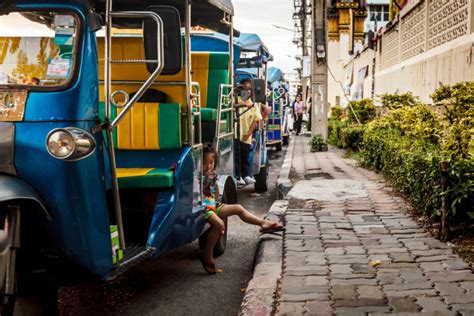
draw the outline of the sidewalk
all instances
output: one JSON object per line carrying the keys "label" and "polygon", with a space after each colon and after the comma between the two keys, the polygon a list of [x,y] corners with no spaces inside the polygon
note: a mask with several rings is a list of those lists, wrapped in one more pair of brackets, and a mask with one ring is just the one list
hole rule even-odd
{"label": "sidewalk", "polygon": [[417,313],[428,315],[474,315],[474,275],[467,266],[447,245],[428,235],[406,212],[407,206],[403,199],[392,194],[391,189],[381,176],[356,166],[354,161],[342,158],[342,152],[332,149],[328,152],[309,153],[308,137],[300,136],[292,139],[295,143],[291,176],[295,184],[287,197],[289,205],[285,213],[286,230],[283,240],[283,271],[279,281],[274,312],[278,315],[369,315],[391,314],[410,315]]}

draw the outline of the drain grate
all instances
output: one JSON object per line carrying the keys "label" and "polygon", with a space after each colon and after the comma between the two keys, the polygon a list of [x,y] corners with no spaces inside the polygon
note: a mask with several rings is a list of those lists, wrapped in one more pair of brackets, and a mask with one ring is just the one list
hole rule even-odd
{"label": "drain grate", "polygon": [[305,180],[310,180],[318,178],[319,178],[330,180],[335,178],[328,173],[324,172],[318,172],[316,173],[308,173],[304,175]]}

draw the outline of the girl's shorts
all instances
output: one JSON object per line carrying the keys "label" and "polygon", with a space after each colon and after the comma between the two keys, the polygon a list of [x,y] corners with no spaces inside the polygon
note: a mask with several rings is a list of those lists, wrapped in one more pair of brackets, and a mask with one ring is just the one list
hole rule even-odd
{"label": "girl's shorts", "polygon": [[205,209],[205,216],[206,220],[208,219],[214,214],[218,216],[220,211],[225,204],[219,203],[214,207],[210,206],[206,206]]}

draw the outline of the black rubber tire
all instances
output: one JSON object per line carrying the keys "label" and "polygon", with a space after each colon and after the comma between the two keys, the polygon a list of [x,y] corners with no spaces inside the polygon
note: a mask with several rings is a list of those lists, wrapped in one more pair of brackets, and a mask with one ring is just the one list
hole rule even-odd
{"label": "black rubber tire", "polygon": [[260,173],[255,176],[256,183],[254,185],[255,192],[259,193],[263,193],[268,191],[268,182],[267,184],[268,178],[268,167],[266,164],[266,166],[260,168]]}
{"label": "black rubber tire", "polygon": [[283,145],[286,146],[289,144],[289,135],[284,135],[282,138]]}
{"label": "black rubber tire", "polygon": [[[58,288],[56,279],[49,273],[45,270],[38,267],[32,267],[32,272],[26,273],[21,268],[27,261],[24,259],[23,248],[20,248],[17,252],[15,279],[15,287],[17,292],[14,296],[10,297],[6,305],[0,302],[0,315],[4,316],[25,315],[37,316],[45,315],[52,316],[59,315],[58,296]],[[1,239],[5,238],[4,234],[0,234],[0,245],[5,242]],[[21,229],[25,229],[22,225]]]}
{"label": "black rubber tire", "polygon": [[276,144],[275,147],[276,151],[278,152],[282,151],[282,142],[280,142]]}
{"label": "black rubber tire", "polygon": [[[224,254],[226,247],[228,231],[228,223],[227,219],[224,220],[225,226],[225,231],[223,236],[222,234],[214,249],[213,254],[214,252],[214,257],[218,257]],[[205,248],[205,247],[210,229],[209,227],[199,238],[199,245],[202,252]]]}
{"label": "black rubber tire", "polygon": [[[233,204],[237,203],[237,195],[235,185],[232,180],[229,179],[225,186],[222,201],[225,204]],[[224,254],[226,248],[228,232],[228,222],[227,217],[224,221],[225,227],[225,232],[221,236],[214,249],[213,253],[214,257],[218,257]],[[204,250],[207,241],[207,237],[209,232],[208,228],[199,238],[199,245],[201,250]]]}

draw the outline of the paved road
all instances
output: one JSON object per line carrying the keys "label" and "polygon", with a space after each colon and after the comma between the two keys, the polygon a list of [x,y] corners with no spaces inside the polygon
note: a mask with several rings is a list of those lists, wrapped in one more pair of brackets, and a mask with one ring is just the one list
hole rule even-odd
{"label": "paved road", "polygon": [[[156,261],[141,265],[112,282],[107,284],[93,285],[89,284],[70,288],[64,288],[60,290],[61,315],[171,315],[237,315],[243,296],[241,289],[245,287],[251,277],[258,233],[258,228],[244,224],[237,218],[232,218],[229,223],[229,231],[227,249],[224,255],[217,259],[217,265],[225,271],[221,274],[210,276],[205,274],[197,258],[197,243],[185,246],[163,256]],[[284,156],[284,152],[276,153],[270,150],[271,170],[269,181],[270,191],[258,197],[249,196],[253,191],[253,186],[244,188],[239,191],[239,202],[250,210],[259,215],[266,214],[276,196],[275,186],[276,178]]]}

